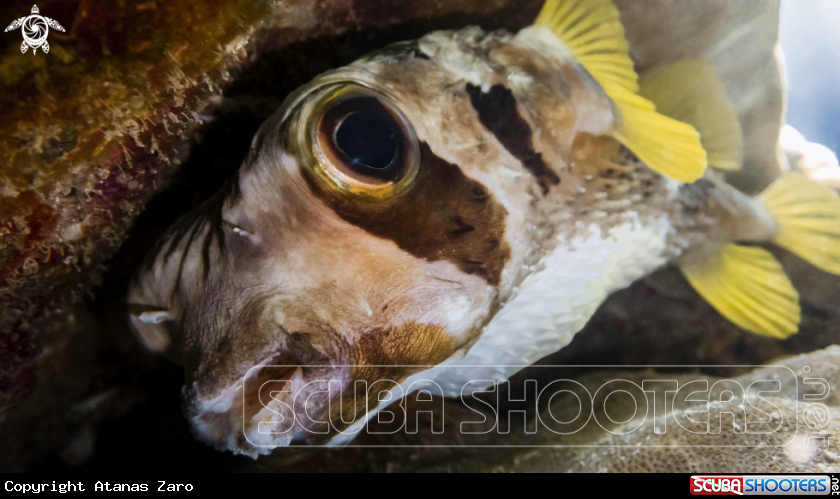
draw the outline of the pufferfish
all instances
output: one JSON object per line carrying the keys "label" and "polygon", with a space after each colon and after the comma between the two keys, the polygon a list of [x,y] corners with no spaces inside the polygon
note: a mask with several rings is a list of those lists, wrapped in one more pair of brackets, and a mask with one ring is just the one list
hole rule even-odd
{"label": "pufferfish", "polygon": [[[724,316],[747,331],[783,339],[797,331],[800,318],[798,295],[777,260],[759,243],[775,243],[828,272],[840,274],[840,200],[834,191],[797,174],[784,174],[757,197],[746,196],[725,182],[719,171],[740,168],[744,154],[738,117],[713,67],[699,60],[681,60],[637,77],[618,11],[610,0],[547,0],[535,23],[515,34],[470,29],[433,32],[416,41],[398,43],[321,76],[292,94],[261,127],[239,172],[220,193],[171,227],[134,277],[128,296],[131,326],[146,346],[181,363],[185,367],[184,408],[196,437],[218,448],[255,456],[292,443],[339,444],[349,442],[369,417],[422,381],[446,396],[461,396],[474,380],[502,380],[569,343],[609,294],[670,263],[679,267],[691,285]],[[263,381],[283,381],[286,389],[266,398],[257,392]],[[261,432],[262,425],[296,420],[305,422],[283,432]],[[323,380],[340,380],[339,393],[323,389]],[[359,395],[354,386],[371,386],[389,381]]]}

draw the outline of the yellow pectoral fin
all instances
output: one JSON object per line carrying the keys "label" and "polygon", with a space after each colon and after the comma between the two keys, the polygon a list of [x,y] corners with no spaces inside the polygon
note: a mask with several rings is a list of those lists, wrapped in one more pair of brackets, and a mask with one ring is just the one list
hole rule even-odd
{"label": "yellow pectoral fin", "polygon": [[690,125],[657,113],[652,103],[639,96],[625,92],[616,92],[614,99],[620,112],[621,123],[613,133],[616,139],[623,144],[652,169],[668,177],[687,183],[693,182],[703,176],[707,163],[706,152],[702,146],[698,132]]}
{"label": "yellow pectoral fin", "polygon": [[666,176],[685,182],[693,182],[702,176],[707,165],[706,153],[701,144],[699,135],[693,127],[658,113],[653,103],[639,95],[638,76],[629,55],[629,47],[618,12],[610,0],[547,0],[535,23],[551,30],[566,46],[574,57],[592,76],[614,102],[618,117],[613,135],[651,168]]}
{"label": "yellow pectoral fin", "polygon": [[740,170],[743,160],[743,142],[742,131],[738,115],[716,70],[710,64],[695,60],[682,60],[672,64],[652,69],[643,74],[640,83],[640,94],[654,103],[658,112],[672,118],[692,125],[699,133],[702,144],[708,155],[708,164],[713,167],[725,170]]}
{"label": "yellow pectoral fin", "polygon": [[759,334],[783,339],[797,332],[800,320],[799,296],[777,260],[765,249],[727,244],[701,261],[679,266],[693,288],[722,315],[743,329]]}
{"label": "yellow pectoral fin", "polygon": [[572,54],[605,89],[609,95],[609,88],[620,88],[634,93],[638,91],[638,76],[629,55],[629,46],[617,10],[610,0],[547,0],[534,24],[550,29],[566,46]]}
{"label": "yellow pectoral fin", "polygon": [[779,230],[773,242],[791,251],[817,267],[833,274],[840,275],[840,197],[834,189],[816,182],[798,173],[789,173],[779,178],[764,191],[759,197],[779,226]]}

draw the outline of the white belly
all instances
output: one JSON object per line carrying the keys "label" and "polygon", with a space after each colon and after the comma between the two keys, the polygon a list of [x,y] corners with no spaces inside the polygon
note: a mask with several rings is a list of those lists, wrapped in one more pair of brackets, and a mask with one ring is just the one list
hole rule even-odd
{"label": "white belly", "polygon": [[[561,238],[556,249],[542,260],[537,270],[524,279],[519,289],[490,322],[480,337],[465,355],[451,358],[436,367],[411,376],[392,391],[392,401],[400,399],[410,388],[417,389],[427,380],[436,383],[441,389],[429,387],[430,393],[440,393],[448,397],[458,397],[482,390],[495,382],[505,380],[520,370],[569,344],[576,333],[580,331],[610,293],[628,286],[634,281],[652,272],[666,263],[667,238],[673,229],[667,217],[641,221],[637,212],[624,214],[626,221],[606,231],[594,224],[581,231],[581,236],[566,240]],[[360,427],[385,406],[388,402],[371,411],[344,434],[337,435],[330,443],[334,445],[345,445]]]}
{"label": "white belly", "polygon": [[[666,263],[665,253],[668,235],[672,229],[667,217],[641,222],[637,213],[627,213],[627,221],[606,231],[594,224],[583,231],[584,236],[560,241],[556,249],[540,262],[540,268],[525,279],[517,292],[491,321],[479,339],[461,359],[452,358],[435,368],[411,377],[417,379],[431,379],[439,384],[447,396],[459,396],[467,381],[483,379],[497,381],[506,379],[525,367],[569,344],[576,333],[580,331],[609,294],[652,272]],[[414,381],[410,378],[405,386]]]}

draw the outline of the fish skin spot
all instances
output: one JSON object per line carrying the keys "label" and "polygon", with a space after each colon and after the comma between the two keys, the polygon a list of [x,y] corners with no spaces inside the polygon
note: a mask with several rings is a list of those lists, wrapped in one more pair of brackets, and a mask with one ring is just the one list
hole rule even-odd
{"label": "fish skin spot", "polygon": [[465,234],[465,233],[474,231],[475,227],[466,223],[460,216],[454,216],[453,221],[457,227],[450,232],[454,236],[459,236]]}
{"label": "fish skin spot", "polygon": [[485,189],[480,185],[478,186],[473,186],[471,190],[474,202],[482,204],[488,202],[489,196]]}
{"label": "fish skin spot", "polygon": [[340,398],[341,404],[330,404],[329,420],[337,427],[344,428],[350,426],[345,422],[358,420],[368,409],[366,402],[375,403],[383,392],[372,392],[374,383],[390,380],[393,383],[385,383],[380,389],[387,390],[416,372],[423,370],[421,366],[438,365],[450,356],[455,340],[442,326],[410,322],[394,327],[379,327],[364,331],[360,335],[353,353],[352,368],[348,378],[355,381],[346,386]]}
{"label": "fish skin spot", "polygon": [[359,335],[354,363],[358,371],[354,379],[365,379],[376,380],[379,373],[373,377],[366,376],[373,370],[390,370],[387,374],[394,377],[378,379],[401,379],[407,372],[396,372],[397,369],[406,370],[404,366],[423,365],[437,365],[449,356],[455,340],[453,336],[440,326],[410,322],[396,327],[374,328]]}
{"label": "fish skin spot", "polygon": [[517,108],[516,99],[511,90],[501,85],[495,85],[485,91],[480,87],[468,83],[466,89],[473,107],[478,113],[480,121],[485,128],[493,134],[509,153],[519,160],[528,171],[536,177],[544,195],[548,193],[550,187],[560,183],[560,177],[543,161],[542,154],[535,151],[533,143],[533,135],[530,125],[522,118]]}

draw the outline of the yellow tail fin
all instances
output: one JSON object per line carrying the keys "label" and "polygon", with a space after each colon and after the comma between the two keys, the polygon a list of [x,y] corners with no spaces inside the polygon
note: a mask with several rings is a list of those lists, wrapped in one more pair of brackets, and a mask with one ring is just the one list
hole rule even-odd
{"label": "yellow tail fin", "polygon": [[834,189],[817,183],[798,173],[789,173],[779,178],[764,191],[759,197],[780,227],[773,242],[796,254],[817,267],[833,274],[840,275],[840,197]]}
{"label": "yellow tail fin", "polygon": [[798,294],[776,259],[765,249],[727,244],[701,261],[682,265],[681,269],[692,287],[722,315],[740,327],[754,333],[783,339],[797,332],[800,321],[800,310]]}
{"label": "yellow tail fin", "polygon": [[724,85],[713,66],[702,61],[686,59],[666,66],[658,67],[644,73],[640,81],[640,94],[654,103],[658,112],[675,119],[692,125],[700,134],[701,142],[707,153],[709,166],[724,170],[740,170],[743,160],[743,142],[742,131],[738,115]]}
{"label": "yellow tail fin", "polygon": [[654,104],[639,95],[638,76],[629,55],[629,47],[617,10],[610,0],[546,0],[535,24],[549,29],[561,39],[576,59],[594,78],[614,102],[619,116],[613,135],[651,168],[667,176],[683,182],[693,182],[702,176],[707,164],[706,153],[701,144],[698,132],[691,126],[656,112]]}

